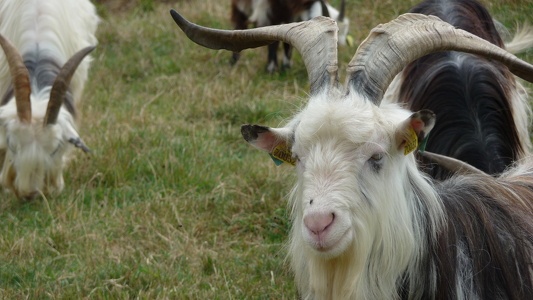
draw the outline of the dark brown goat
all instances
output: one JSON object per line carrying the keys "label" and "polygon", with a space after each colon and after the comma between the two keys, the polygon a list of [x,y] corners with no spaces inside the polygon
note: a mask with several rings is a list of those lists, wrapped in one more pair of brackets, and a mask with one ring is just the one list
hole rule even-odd
{"label": "dark brown goat", "polygon": [[[291,1],[283,0],[232,0],[231,7],[231,21],[235,29],[239,30],[246,29],[250,26],[255,27],[261,27],[308,20],[319,15],[329,16],[339,21],[340,25],[339,44],[345,44],[347,35],[349,20],[344,17],[345,5],[345,1],[342,0],[340,11],[338,11],[322,0],[295,0]],[[268,60],[266,68],[267,72],[272,73],[278,69],[277,52],[279,45],[279,40],[268,45]],[[282,68],[290,68],[291,62],[292,49],[289,44],[283,43],[284,53],[282,64]],[[234,64],[239,60],[240,56],[238,52],[234,52],[230,63]]]}

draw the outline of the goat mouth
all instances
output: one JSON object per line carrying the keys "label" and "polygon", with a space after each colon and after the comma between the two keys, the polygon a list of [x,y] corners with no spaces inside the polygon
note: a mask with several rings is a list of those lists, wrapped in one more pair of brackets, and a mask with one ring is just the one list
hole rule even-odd
{"label": "goat mouth", "polygon": [[342,245],[345,244],[344,241],[347,237],[349,233],[349,231],[347,228],[338,238],[334,238],[334,241],[329,240],[327,241],[323,240],[317,241],[311,245],[314,250],[322,254],[327,254],[333,252]]}

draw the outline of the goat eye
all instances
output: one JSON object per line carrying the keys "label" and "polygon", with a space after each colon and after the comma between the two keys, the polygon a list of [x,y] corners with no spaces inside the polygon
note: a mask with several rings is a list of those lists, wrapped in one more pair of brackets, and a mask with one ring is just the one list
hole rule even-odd
{"label": "goat eye", "polygon": [[370,160],[374,162],[378,162],[383,158],[383,154],[381,153],[377,153],[373,154],[370,158]]}
{"label": "goat eye", "polygon": [[381,169],[383,164],[382,163],[383,155],[384,157],[383,153],[376,153],[372,155],[368,161],[368,162],[371,167],[375,172],[379,172]]}

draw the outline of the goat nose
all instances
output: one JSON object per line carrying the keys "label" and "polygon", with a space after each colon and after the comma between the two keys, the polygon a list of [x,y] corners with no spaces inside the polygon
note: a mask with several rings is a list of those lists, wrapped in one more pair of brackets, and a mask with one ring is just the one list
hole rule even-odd
{"label": "goat nose", "polygon": [[334,214],[332,213],[314,213],[304,217],[304,223],[308,230],[314,234],[315,235],[319,235],[322,233],[333,223],[334,219]]}

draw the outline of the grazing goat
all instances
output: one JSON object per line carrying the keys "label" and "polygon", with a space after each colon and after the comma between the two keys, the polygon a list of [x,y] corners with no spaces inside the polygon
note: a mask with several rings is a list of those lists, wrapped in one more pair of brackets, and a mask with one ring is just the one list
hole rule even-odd
{"label": "grazing goat", "polygon": [[2,166],[0,181],[3,187],[13,191],[18,197],[31,199],[41,192],[61,191],[64,185],[62,171],[71,145],[89,151],[77,133],[75,121],[77,116],[76,108],[79,103],[90,64],[89,58],[84,58],[93,49],[97,41],[94,35],[99,21],[95,8],[89,0],[61,0],[33,1],[9,0],[0,2],[0,43],[3,49],[0,60],[0,151]]}
{"label": "grazing goat", "polygon": [[245,141],[277,158],[296,165],[298,178],[290,200],[292,224],[289,246],[289,256],[301,297],[309,299],[533,299],[533,160],[525,161],[496,179],[482,172],[459,174],[445,181],[436,183],[417,168],[417,163],[412,151],[428,134],[435,122],[435,115],[427,109],[412,113],[393,103],[381,102],[385,91],[395,76],[410,62],[429,53],[440,51],[463,51],[486,56],[506,64],[513,73],[533,82],[533,66],[519,59],[501,48],[432,16],[405,14],[386,24],[377,26],[360,46],[347,68],[347,81],[343,89],[338,82],[336,23],[328,18],[318,17],[310,21],[239,31],[215,30],[192,24],[172,9],[171,16],[191,40],[205,47],[235,51],[262,46],[274,40],[290,43],[301,53],[308,72],[310,87],[310,98],[306,106],[281,129],[255,125],[243,125],[241,131]]}
{"label": "grazing goat", "polygon": [[[231,20],[235,29],[241,30],[246,28],[250,25],[258,27],[309,20],[314,17],[322,15],[331,17],[339,22],[339,27],[341,28],[339,42],[342,46],[347,43],[348,35],[349,20],[345,17],[345,0],[342,0],[340,11],[338,11],[323,0],[296,0],[292,1],[280,0],[232,0],[231,7]],[[272,73],[278,69],[277,52],[280,43],[276,41],[268,46],[268,60],[266,68],[267,72]],[[290,68],[292,51],[290,44],[284,43],[284,55],[282,61],[282,68]],[[233,65],[239,60],[240,56],[238,52],[234,52],[231,61]]]}
{"label": "grazing goat", "polygon": [[[432,110],[439,120],[427,142],[427,150],[464,161],[481,170],[494,175],[500,174],[515,161],[530,154],[531,144],[529,133],[529,124],[530,108],[526,91],[504,64],[473,54],[458,52],[440,52],[425,56],[409,64],[398,77],[401,83],[393,83],[400,88],[391,99],[407,104],[411,111],[426,109]],[[414,7],[410,12],[436,16],[456,27],[476,35],[502,48],[504,44],[489,13],[481,4],[474,0],[428,0]],[[448,171],[433,164],[426,164],[428,172],[435,178],[444,179],[451,175]]]}

